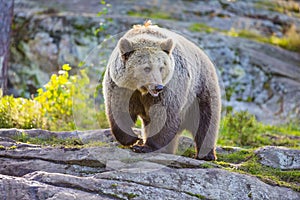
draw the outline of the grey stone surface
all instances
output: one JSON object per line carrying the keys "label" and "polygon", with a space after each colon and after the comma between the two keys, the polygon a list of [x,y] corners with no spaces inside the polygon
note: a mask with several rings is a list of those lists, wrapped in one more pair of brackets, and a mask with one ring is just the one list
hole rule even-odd
{"label": "grey stone surface", "polygon": [[[36,145],[24,145],[9,138],[2,137],[0,132],[0,155],[0,199],[102,199],[228,199],[300,199],[300,193],[288,188],[269,185],[252,176],[228,171],[213,163],[175,155],[155,153],[143,154],[137,154],[128,149],[123,149],[115,147],[65,148],[43,147]],[[299,150],[295,150],[271,147],[261,148],[255,153],[262,158],[261,163],[272,167],[277,167],[277,159],[282,169],[299,169]],[[238,148],[229,149],[219,147],[218,150],[222,153],[228,153],[228,151],[240,151]],[[101,132],[105,137],[107,129]],[[293,155],[292,165],[289,158]],[[31,134],[36,131],[42,130],[31,130]],[[277,154],[281,158],[274,158]],[[276,164],[269,165],[270,161]],[[6,142],[11,144],[5,146]]]}
{"label": "grey stone surface", "polygon": [[79,200],[86,199],[97,200],[101,200],[116,199],[115,197],[107,195],[102,195],[98,193],[93,193],[86,191],[82,191],[74,188],[69,188],[58,186],[54,186],[49,184],[45,184],[38,181],[29,180],[25,178],[9,176],[0,174],[0,187],[1,191],[0,196],[1,199],[18,199],[22,200],[45,199],[53,200],[57,199],[66,200],[72,200],[74,199]]}
{"label": "grey stone surface", "polygon": [[282,147],[268,146],[269,147],[260,148],[260,149],[256,151],[256,153],[260,158],[259,162],[264,165],[275,168],[278,168],[284,170],[300,170],[300,150],[296,149],[290,149]]}

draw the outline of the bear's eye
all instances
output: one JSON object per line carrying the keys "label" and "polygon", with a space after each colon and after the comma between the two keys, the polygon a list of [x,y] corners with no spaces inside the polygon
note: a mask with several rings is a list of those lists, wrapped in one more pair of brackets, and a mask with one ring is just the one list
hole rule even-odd
{"label": "bear's eye", "polygon": [[135,52],[133,51],[129,51],[131,52],[127,52],[122,55],[122,59],[126,61],[127,61],[130,56]]}
{"label": "bear's eye", "polygon": [[165,69],[163,67],[160,67],[160,72],[161,72]]}
{"label": "bear's eye", "polygon": [[144,70],[147,74],[148,73],[151,71],[151,68],[149,67],[145,67]]}

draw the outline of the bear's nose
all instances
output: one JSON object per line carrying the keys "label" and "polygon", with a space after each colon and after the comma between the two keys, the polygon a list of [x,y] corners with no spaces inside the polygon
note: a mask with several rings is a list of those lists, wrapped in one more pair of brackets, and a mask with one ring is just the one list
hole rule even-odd
{"label": "bear's nose", "polygon": [[157,92],[161,92],[163,90],[164,86],[162,85],[156,85],[155,88],[156,93]]}

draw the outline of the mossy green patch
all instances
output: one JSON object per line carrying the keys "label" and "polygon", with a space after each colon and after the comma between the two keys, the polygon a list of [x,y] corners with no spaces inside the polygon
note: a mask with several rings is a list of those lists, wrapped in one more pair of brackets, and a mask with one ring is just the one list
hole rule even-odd
{"label": "mossy green patch", "polygon": [[208,163],[202,163],[199,167],[204,169],[213,168],[217,167],[212,164],[207,162]]}
{"label": "mossy green patch", "polygon": [[243,30],[239,30],[231,29],[228,31],[212,27],[202,23],[195,23],[191,25],[190,24],[189,29],[190,31],[199,32],[204,32],[208,33],[219,32],[225,35],[232,37],[237,37],[244,38],[255,41],[265,43],[271,44],[277,46],[279,46],[285,49],[292,51],[300,52],[300,33],[298,33],[295,26],[292,26],[285,32],[283,37],[278,37],[273,35],[269,36],[263,36],[258,33],[252,32],[254,31]]}
{"label": "mossy green patch", "polygon": [[266,9],[272,11],[286,14],[289,13],[293,13],[294,15],[299,17],[300,15],[299,13],[300,9],[299,5],[297,2],[291,1],[267,1],[263,0],[265,1],[258,1],[255,3],[255,7],[259,9]]}
{"label": "mossy green patch", "polygon": [[25,133],[22,133],[12,138],[18,142],[26,143],[31,144],[35,144],[45,146],[61,147],[68,148],[80,148],[97,147],[101,147],[106,146],[109,144],[99,141],[92,141],[85,144],[78,138],[65,138],[65,139],[54,137],[42,137],[44,136],[36,137],[31,137]]}
{"label": "mossy green patch", "polygon": [[254,154],[253,150],[247,149],[248,150],[244,149],[243,150],[239,150],[232,153],[218,154],[217,152],[218,161],[222,161],[232,163],[238,164],[239,163],[244,162],[253,156]]}
{"label": "mossy green patch", "polygon": [[132,199],[139,196],[138,194],[130,193],[123,193],[128,199]]}
{"label": "mossy green patch", "polygon": [[208,199],[206,197],[200,194],[196,194],[189,192],[184,192],[187,194],[191,196],[196,197],[199,199]]}
{"label": "mossy green patch", "polygon": [[195,32],[202,32],[211,33],[216,31],[220,31],[219,29],[211,27],[203,23],[195,23],[189,26],[189,30]]}
{"label": "mossy green patch", "polygon": [[266,43],[274,45],[279,46],[285,49],[298,52],[300,51],[300,35],[296,30],[296,29],[293,25],[285,34],[283,37],[271,36],[263,36],[257,33],[252,32],[252,31],[245,30],[241,30],[235,31],[237,30],[232,29],[228,31],[223,31],[224,34],[233,37],[238,37],[245,38],[259,42]]}
{"label": "mossy green patch", "polygon": [[12,150],[18,149],[17,148],[17,146],[13,145],[14,146],[11,146],[7,149]]}
{"label": "mossy green patch", "polygon": [[277,169],[270,167],[265,166],[259,163],[257,157],[253,157],[253,158],[244,163],[243,163],[238,167],[237,172],[241,171],[249,174],[254,175],[266,182],[270,184],[282,186],[289,187],[299,192],[300,190],[300,186],[298,185],[300,181],[300,171],[298,170],[293,170],[285,171],[278,169]]}
{"label": "mossy green patch", "polygon": [[168,20],[173,19],[170,13],[169,12],[165,12],[157,10],[158,11],[147,9],[143,9],[139,11],[129,11],[126,13],[130,16],[139,17],[150,19],[148,18],[153,19],[166,19]]}
{"label": "mossy green patch", "polygon": [[40,137],[31,137],[25,133],[23,133],[14,137],[13,138],[13,139],[19,142],[27,143],[32,144],[36,144],[46,146],[59,146],[72,147],[81,146],[84,144],[77,138],[69,138],[63,139],[55,137],[50,137],[46,138]]}
{"label": "mossy green patch", "polygon": [[193,158],[194,157],[196,152],[195,153],[195,148],[193,147],[191,148],[189,148],[185,150],[182,152],[177,152],[177,155],[181,155],[187,157]]}
{"label": "mossy green patch", "polygon": [[112,186],[111,187],[115,188],[119,185],[115,183],[110,185]]}
{"label": "mossy green patch", "polygon": [[[285,171],[266,166],[259,163],[259,158],[254,154],[254,150],[245,150],[237,152],[231,153],[218,155],[218,161],[213,162],[223,167],[227,170],[244,174],[250,174],[255,176],[259,178],[263,181],[269,184],[274,185],[289,187],[296,191],[300,191],[300,187],[298,184],[300,181],[300,170],[293,170]],[[233,163],[240,163],[238,164],[231,164]]]}

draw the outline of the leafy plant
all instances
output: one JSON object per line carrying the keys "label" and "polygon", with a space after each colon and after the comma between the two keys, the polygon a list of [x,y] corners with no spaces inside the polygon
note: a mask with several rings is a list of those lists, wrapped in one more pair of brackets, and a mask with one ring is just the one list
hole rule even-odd
{"label": "leafy plant", "polygon": [[[103,7],[97,14],[98,18],[99,17],[107,15],[108,12],[110,7],[112,6],[105,1],[106,0],[101,0],[100,3]],[[94,34],[97,35],[98,33],[103,31],[107,29],[107,21],[109,21],[109,19],[104,18],[102,19],[103,21],[99,23],[99,27],[95,29]]]}
{"label": "leafy plant", "polygon": [[[24,129],[33,128],[41,128],[51,130],[61,130],[88,129],[95,128],[95,124],[103,128],[108,126],[103,106],[102,104],[100,109],[96,109],[93,101],[93,97],[90,96],[89,79],[86,73],[86,70],[80,70],[78,75],[68,75],[71,68],[68,64],[64,64],[58,74],[52,75],[49,82],[43,88],[39,88],[37,96],[33,99],[17,98],[10,96],[5,96],[0,98],[0,128],[20,128]],[[80,115],[77,119],[77,124],[81,125],[77,128],[74,119],[74,114]]]}
{"label": "leafy plant", "polygon": [[0,127],[3,128],[26,128],[24,129],[41,127],[45,124],[43,120],[42,115],[39,110],[41,106],[40,105],[39,103],[34,100],[22,98],[15,98],[12,96],[3,96],[5,97],[0,97]]}
{"label": "leafy plant", "polygon": [[41,107],[40,111],[45,118],[47,119],[46,128],[51,130],[60,128],[58,129],[65,130],[70,129],[72,130],[76,128],[73,121],[72,112],[72,96],[75,92],[76,86],[73,84],[77,82],[77,77],[75,76],[69,77],[68,71],[72,68],[68,65],[63,65],[62,69],[57,76],[55,73],[51,76],[50,80],[44,87],[37,90],[38,94],[35,100],[40,103]]}

